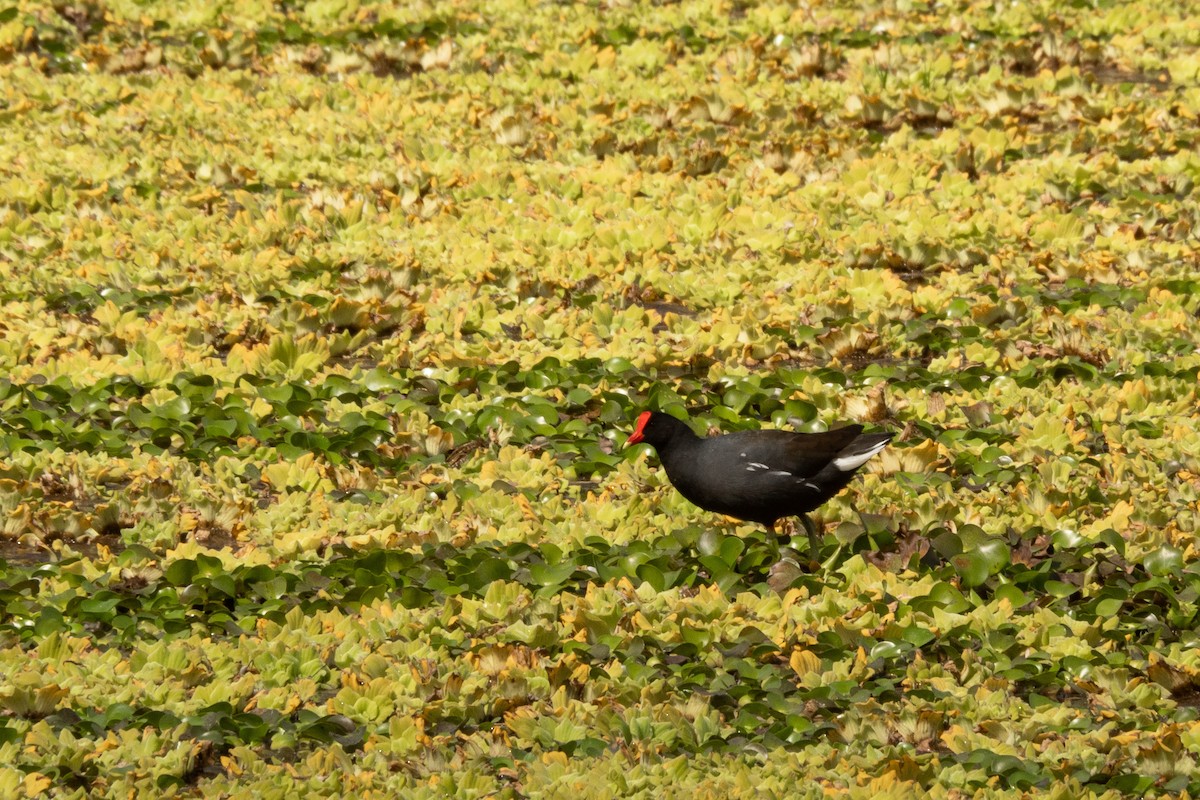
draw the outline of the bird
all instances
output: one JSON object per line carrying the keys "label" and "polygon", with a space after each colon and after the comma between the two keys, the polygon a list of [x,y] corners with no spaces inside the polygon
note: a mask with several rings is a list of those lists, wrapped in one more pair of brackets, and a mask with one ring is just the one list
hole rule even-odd
{"label": "bird", "polygon": [[864,433],[863,425],[853,424],[820,433],[804,433],[776,430],[744,431],[704,438],[697,436],[686,422],[663,412],[644,411],[637,417],[633,433],[627,438],[626,447],[644,442],[655,449],[671,483],[688,500],[703,509],[765,526],[772,534],[779,519],[798,515],[807,531],[812,559],[819,554],[817,530],[808,514],[836,495],[868,460],[881,451],[894,436],[890,433]]}

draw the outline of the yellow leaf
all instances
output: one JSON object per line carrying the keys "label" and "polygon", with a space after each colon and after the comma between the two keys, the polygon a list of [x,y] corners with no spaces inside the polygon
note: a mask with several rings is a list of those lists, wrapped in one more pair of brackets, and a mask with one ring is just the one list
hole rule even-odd
{"label": "yellow leaf", "polygon": [[537,519],[537,515],[533,510],[529,501],[524,495],[518,494],[514,498],[525,519],[531,521]]}
{"label": "yellow leaf", "polygon": [[789,659],[789,664],[798,677],[802,678],[821,669],[821,660],[811,650],[799,649],[794,650]]}
{"label": "yellow leaf", "polygon": [[31,773],[26,776],[24,783],[24,789],[27,797],[33,797],[40,796],[53,784],[51,779],[39,773]]}
{"label": "yellow leaf", "polygon": [[1121,500],[1114,504],[1106,516],[1096,520],[1081,528],[1080,532],[1085,536],[1092,536],[1110,528],[1125,536],[1128,531],[1131,517],[1135,509],[1133,505],[1127,500]]}
{"label": "yellow leaf", "polygon": [[882,451],[866,468],[868,472],[878,471],[888,473],[899,471],[910,472],[923,472],[945,455],[945,450],[930,438],[918,445],[910,447],[891,446]]}

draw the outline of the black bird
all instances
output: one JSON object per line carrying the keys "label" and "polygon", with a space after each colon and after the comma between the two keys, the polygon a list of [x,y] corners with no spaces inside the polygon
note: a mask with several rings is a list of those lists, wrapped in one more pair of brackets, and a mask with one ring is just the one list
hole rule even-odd
{"label": "black bird", "polygon": [[864,463],[884,448],[893,436],[889,433],[863,433],[863,426],[855,424],[824,432],[810,434],[775,430],[745,431],[707,438],[698,437],[687,424],[668,414],[646,411],[637,418],[635,429],[625,446],[644,442],[655,448],[672,484],[685,498],[703,509],[762,524],[773,532],[777,519],[799,515],[807,531],[813,559],[819,555],[816,527],[807,515],[838,493]]}

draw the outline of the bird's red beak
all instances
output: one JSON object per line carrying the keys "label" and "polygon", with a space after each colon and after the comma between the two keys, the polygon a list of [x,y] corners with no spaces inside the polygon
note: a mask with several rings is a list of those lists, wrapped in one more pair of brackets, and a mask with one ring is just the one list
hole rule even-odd
{"label": "bird's red beak", "polygon": [[635,430],[626,441],[625,446],[628,446],[642,442],[644,439],[644,429],[650,418],[651,412],[647,411],[638,416],[635,426]]}

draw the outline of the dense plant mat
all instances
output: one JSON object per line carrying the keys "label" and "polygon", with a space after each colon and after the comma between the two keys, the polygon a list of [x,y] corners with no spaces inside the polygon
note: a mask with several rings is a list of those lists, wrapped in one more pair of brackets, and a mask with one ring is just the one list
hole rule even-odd
{"label": "dense plant mat", "polygon": [[[0,795],[275,797],[869,797],[1164,796],[1200,791],[1198,290],[1200,18],[1187,2],[857,3],[236,3],[0,2]],[[758,528],[694,509],[672,489],[644,446],[621,450],[634,415],[644,408],[690,411],[702,427],[819,430],[846,419],[897,432],[897,440],[816,516],[826,536],[815,564]]]}

